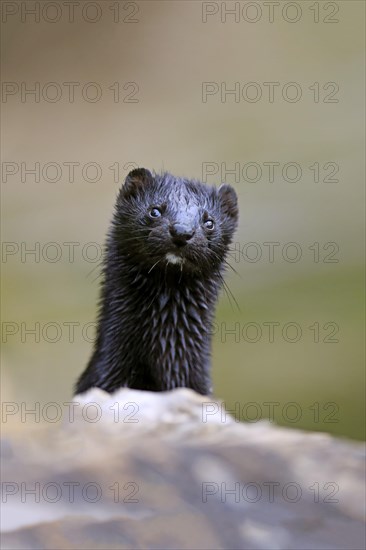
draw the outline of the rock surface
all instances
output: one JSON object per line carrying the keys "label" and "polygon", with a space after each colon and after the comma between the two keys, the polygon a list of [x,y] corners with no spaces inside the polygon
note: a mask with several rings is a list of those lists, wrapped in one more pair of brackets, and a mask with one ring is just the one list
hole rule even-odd
{"label": "rock surface", "polygon": [[364,448],[361,444],[337,439],[325,434],[309,433],[277,427],[267,422],[249,424],[237,423],[221,406],[185,388],[161,394],[123,389],[112,395],[96,389],[75,398],[75,409],[60,426],[49,425],[25,437],[2,440],[2,549],[264,549],[326,549],[357,550],[365,547]]}

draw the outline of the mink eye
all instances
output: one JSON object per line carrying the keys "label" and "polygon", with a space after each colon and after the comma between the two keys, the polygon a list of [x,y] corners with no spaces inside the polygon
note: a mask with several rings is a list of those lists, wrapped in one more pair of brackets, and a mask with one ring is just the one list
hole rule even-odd
{"label": "mink eye", "polygon": [[205,228],[210,231],[212,231],[214,228],[214,221],[211,219],[207,219],[204,223]]}
{"label": "mink eye", "polygon": [[162,214],[161,210],[157,207],[154,207],[150,209],[149,214],[151,218],[159,218]]}

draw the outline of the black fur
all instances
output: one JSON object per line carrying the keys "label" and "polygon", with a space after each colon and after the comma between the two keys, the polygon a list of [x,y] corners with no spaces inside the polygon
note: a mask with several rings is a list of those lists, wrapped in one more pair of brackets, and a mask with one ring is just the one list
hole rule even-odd
{"label": "black fur", "polygon": [[223,185],[218,189],[195,181],[178,178],[166,173],[162,175],[151,174],[147,169],[136,169],[129,174],[119,193],[107,242],[97,337],[93,354],[87,367],[76,384],[76,394],[95,386],[111,392],[123,386],[143,390],[162,391],[180,387],[189,387],[202,394],[211,393],[210,364],[211,330],[215,306],[221,285],[224,261],[237,224],[238,213],[236,192],[228,185]]}

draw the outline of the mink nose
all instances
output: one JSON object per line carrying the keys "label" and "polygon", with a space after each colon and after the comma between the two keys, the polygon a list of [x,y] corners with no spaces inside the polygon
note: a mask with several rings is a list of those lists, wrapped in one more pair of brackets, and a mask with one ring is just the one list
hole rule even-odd
{"label": "mink nose", "polygon": [[194,236],[195,230],[190,226],[183,224],[176,223],[170,226],[169,230],[172,237],[173,243],[178,246],[183,246]]}

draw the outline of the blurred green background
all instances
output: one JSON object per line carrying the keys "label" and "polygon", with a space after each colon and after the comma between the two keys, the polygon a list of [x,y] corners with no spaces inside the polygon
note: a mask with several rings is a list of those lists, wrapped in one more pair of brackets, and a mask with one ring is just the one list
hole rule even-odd
{"label": "blurred green background", "polygon": [[[218,307],[213,355],[214,392],[240,417],[251,421],[272,415],[279,424],[362,439],[364,435],[364,190],[364,3],[352,0],[330,3],[297,1],[302,11],[299,21],[291,23],[282,15],[283,1],[271,24],[264,2],[255,2],[263,14],[254,24],[255,11],[240,12],[239,22],[221,13],[222,3],[211,2],[209,10],[216,11],[203,22],[203,4],[198,1],[156,1],[120,2],[120,21],[113,22],[112,2],[99,2],[102,17],[94,23],[82,19],[79,7],[72,24],[63,10],[57,23],[9,15],[3,26],[3,81],[31,87],[55,82],[63,92],[59,101],[22,99],[20,92],[8,96],[2,106],[2,159],[6,164],[2,180],[2,400],[28,403],[69,402],[74,382],[90,356],[92,344],[82,337],[82,326],[95,320],[99,269],[92,259],[96,249],[84,249],[85,243],[103,243],[119,185],[133,164],[217,183],[225,181],[234,185],[240,200],[240,225],[230,262],[237,272],[228,271],[227,280],[241,311],[223,294]],[[256,102],[217,93],[202,101],[202,85],[205,81],[232,89],[255,81],[264,95]],[[97,84],[103,95],[96,103],[82,98],[81,89],[90,81]],[[303,94],[297,103],[282,98],[283,85],[295,81]],[[286,181],[281,169],[289,162],[302,168],[299,181]],[[295,262],[284,259],[281,252],[294,241],[302,257]],[[90,162],[99,164],[101,178],[93,183],[93,168],[85,175],[81,169]],[[52,344],[56,331],[42,332],[47,323],[55,323],[63,330],[60,339]],[[21,162],[29,169],[40,163],[40,180],[22,172]],[[253,259],[256,249],[245,244],[253,242],[262,255],[255,263],[237,252],[244,249]],[[52,165],[44,178],[41,170],[51,161],[62,168],[58,182]],[[76,82],[74,102],[69,102],[65,82]],[[40,257],[21,254],[22,247],[40,247]],[[23,330],[34,328],[37,322],[42,330],[39,341]],[[268,100],[268,82],[278,82],[273,102]],[[62,323],[76,323],[74,341],[70,343],[68,328]],[[74,182],[70,181],[66,163],[76,162]],[[62,252],[59,261],[51,262],[57,248],[47,247],[52,241]],[[278,163],[271,182],[268,176],[268,162]],[[113,102],[116,81],[120,84],[121,102]],[[76,242],[74,261],[70,261],[67,244]],[[268,242],[279,243],[270,262]],[[134,102],[121,101],[138,87]],[[314,83],[319,83],[319,102],[314,100]],[[327,102],[335,86],[324,88],[330,81],[340,88]],[[268,323],[278,323],[270,340]],[[240,170],[239,177],[227,172],[236,165]],[[319,182],[314,176],[314,163],[319,163]],[[256,182],[254,171],[259,165],[263,173]],[[51,97],[56,89],[49,87],[45,97]],[[315,8],[319,9],[319,22],[314,22]],[[287,180],[296,179],[289,168]],[[300,329],[297,342],[292,331]],[[206,174],[207,162],[214,173]],[[287,19],[297,15],[289,9]],[[335,165],[338,173],[329,178]],[[51,7],[47,18],[55,17]],[[288,247],[290,258],[296,249]]]}

